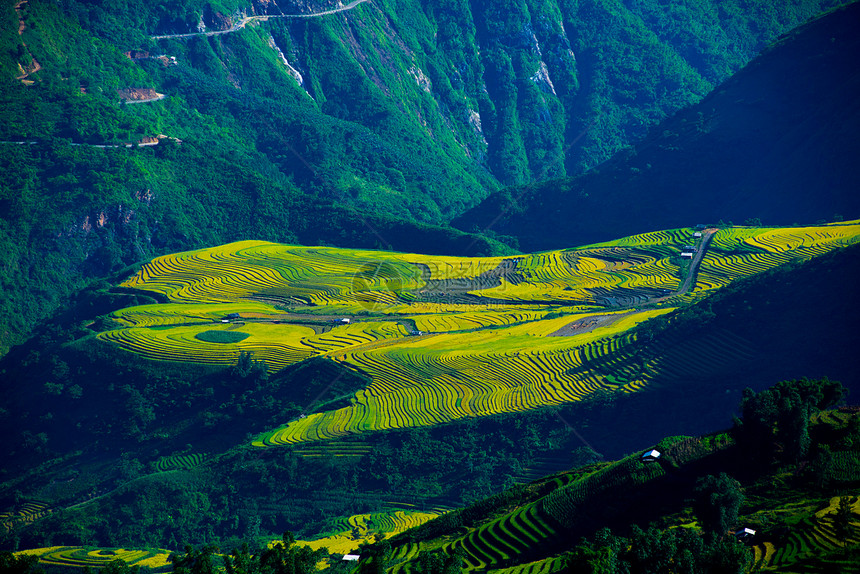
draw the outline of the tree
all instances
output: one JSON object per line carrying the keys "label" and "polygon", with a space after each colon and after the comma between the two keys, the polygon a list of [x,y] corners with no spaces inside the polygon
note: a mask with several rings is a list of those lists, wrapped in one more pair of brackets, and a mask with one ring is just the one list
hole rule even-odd
{"label": "tree", "polygon": [[846,544],[846,540],[852,535],[852,528],[851,524],[853,517],[853,505],[855,498],[848,496],[843,496],[839,498],[839,503],[835,511],[831,513],[833,517],[834,532],[838,540],[841,540],[843,548]]}
{"label": "tree", "polygon": [[748,388],[744,390],[740,407],[742,418],[736,421],[735,433],[739,446],[746,454],[748,462],[767,467],[776,457],[777,451],[783,454],[777,459],[783,462],[795,463],[807,455],[810,444],[808,421],[812,414],[837,404],[845,394],[844,386],[838,381],[830,381],[827,377],[820,379],[800,379],[780,382],[769,389],[756,393]]}
{"label": "tree", "polygon": [[229,376],[234,379],[238,379],[243,382],[243,386],[247,387],[249,384],[255,387],[260,386],[268,380],[268,368],[265,360],[257,360],[253,358],[253,354],[249,352],[241,352],[235,365],[228,370]]}
{"label": "tree", "polygon": [[3,551],[0,554],[0,574],[43,574],[44,570],[38,566],[39,560],[37,556],[31,555],[25,555],[17,556],[11,552]]}
{"label": "tree", "polygon": [[309,546],[297,546],[293,535],[289,532],[285,532],[282,537],[282,541],[277,542],[260,554],[260,566],[259,573],[264,574],[310,574],[316,571],[316,564],[326,552],[322,550],[313,551]]}
{"label": "tree", "polygon": [[131,566],[121,559],[115,559],[107,564],[105,567],[99,570],[99,574],[138,574],[140,570],[140,566]]}
{"label": "tree", "polygon": [[384,574],[387,569],[391,554],[391,545],[388,540],[376,539],[373,544],[362,545],[359,547],[360,557],[358,568],[358,574]]}
{"label": "tree", "polygon": [[701,571],[707,574],[742,574],[748,571],[752,561],[752,554],[746,546],[733,537],[727,537],[716,541],[708,547],[706,553],[702,558],[703,567]]}
{"label": "tree", "polygon": [[737,522],[739,510],[745,499],[740,489],[740,483],[723,472],[718,476],[709,475],[698,480],[696,489],[697,497],[694,503],[694,509],[699,520],[701,527],[710,538],[719,538],[724,534]]}
{"label": "tree", "polygon": [[835,466],[833,455],[828,445],[821,445],[816,455],[811,464],[806,467],[806,472],[813,484],[820,489],[826,489],[832,479]]}
{"label": "tree", "polygon": [[219,569],[213,562],[213,556],[218,550],[217,546],[209,545],[205,546],[198,551],[194,549],[191,545],[186,545],[184,554],[171,553],[168,559],[173,565],[173,572],[176,574],[217,574]]}

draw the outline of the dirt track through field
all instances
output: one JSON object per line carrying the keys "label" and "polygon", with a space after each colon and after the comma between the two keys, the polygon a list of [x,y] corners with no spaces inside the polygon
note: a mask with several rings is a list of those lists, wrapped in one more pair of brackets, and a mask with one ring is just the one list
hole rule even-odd
{"label": "dirt track through field", "polygon": [[628,313],[618,313],[592,316],[575,320],[547,336],[557,337],[564,336],[571,336],[590,332],[599,327],[605,327],[610,325],[623,317],[635,312],[635,310]]}
{"label": "dirt track through field", "polygon": [[688,274],[683,283],[679,288],[676,295],[680,295],[685,293],[690,290],[691,284],[697,274],[699,266],[710,243],[710,242],[718,229],[711,228],[704,230],[702,240],[699,248],[692,260]]}

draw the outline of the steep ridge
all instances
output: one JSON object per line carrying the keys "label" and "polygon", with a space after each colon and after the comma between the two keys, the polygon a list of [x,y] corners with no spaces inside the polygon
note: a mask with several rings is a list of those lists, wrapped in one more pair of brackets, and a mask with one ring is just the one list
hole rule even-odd
{"label": "steep ridge", "polygon": [[860,23],[860,6],[856,3],[837,9],[779,40],[701,102],[684,110],[653,129],[645,140],[579,178],[504,190],[454,221],[461,229],[487,229],[517,238],[520,248],[531,250],[589,242],[624,233],[655,227],[757,218],[769,224],[830,220],[837,214],[851,218],[860,211],[860,199],[856,193],[860,180],[854,168],[860,123],[860,70],[856,57],[860,41],[855,31]]}
{"label": "steep ridge", "polygon": [[[825,451],[840,459],[855,461],[859,453],[849,437],[857,436],[857,407],[822,411],[807,418],[810,452],[799,464],[756,462],[749,452],[742,424],[731,431],[696,436],[670,436],[620,460],[585,466],[519,486],[465,508],[458,509],[362,551],[360,572],[382,567],[399,574],[424,572],[427,564],[455,565],[450,571],[514,573],[585,571],[620,572],[652,572],[655,564],[685,565],[688,572],[712,572],[716,561],[733,567],[717,571],[746,572],[754,565],[767,571],[816,571],[826,565],[840,572],[856,572],[856,554],[860,537],[860,506],[855,496],[837,496],[859,484],[857,470],[841,463],[824,470],[816,456]],[[710,503],[721,512],[722,522],[715,525],[708,515],[708,484],[721,486]],[[847,518],[838,530],[837,506],[847,507]],[[653,447],[658,454],[655,460],[645,456]],[[737,535],[750,528],[749,537]],[[795,471],[786,479],[785,469]]]}

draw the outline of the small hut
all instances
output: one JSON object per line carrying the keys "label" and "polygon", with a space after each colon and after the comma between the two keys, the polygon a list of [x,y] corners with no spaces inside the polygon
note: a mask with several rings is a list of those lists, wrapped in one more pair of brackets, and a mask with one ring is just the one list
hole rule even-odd
{"label": "small hut", "polygon": [[654,462],[658,460],[661,456],[661,452],[655,449],[653,449],[641,455],[641,462]]}

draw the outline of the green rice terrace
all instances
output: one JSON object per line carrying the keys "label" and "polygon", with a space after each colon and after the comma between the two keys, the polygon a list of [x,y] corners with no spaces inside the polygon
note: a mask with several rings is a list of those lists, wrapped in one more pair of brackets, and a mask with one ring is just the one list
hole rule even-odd
{"label": "green rice terrace", "polygon": [[18,554],[38,556],[40,565],[47,568],[68,569],[103,568],[113,561],[120,560],[130,566],[147,568],[155,572],[170,572],[169,551],[158,549],[89,548],[81,547],[54,546],[23,551]]}
{"label": "green rice terrace", "polygon": [[[752,473],[735,431],[696,437],[669,437],[653,445],[659,455],[655,460],[640,451],[618,461],[593,464],[521,485],[470,507],[454,511],[391,540],[390,549],[371,558],[384,563],[390,573],[401,574],[418,571],[422,557],[436,555],[444,563],[459,555],[463,571],[503,574],[535,574],[565,571],[594,571],[574,568],[580,547],[573,548],[579,539],[602,525],[623,529],[633,516],[644,523],[660,515],[663,532],[675,532],[676,541],[704,527],[690,504],[698,494],[698,477],[723,470],[741,478],[738,487],[744,491],[738,513],[722,537],[746,558],[746,571],[785,572],[857,572],[858,563],[847,550],[860,544],[860,500],[855,496],[831,496],[810,486],[810,473]],[[846,433],[856,433],[859,421],[856,408],[822,412],[811,419],[810,429],[814,436],[842,437],[833,444],[835,455],[856,457],[856,448],[844,451]],[[835,464],[828,469],[829,491],[857,492],[858,467]],[[657,543],[648,550],[634,548],[642,542],[633,537],[624,544],[586,555],[591,565],[615,553],[620,560],[626,547],[632,555],[659,552]],[[732,534],[743,533],[746,527],[754,533],[741,543]],[[845,510],[840,526],[839,510]]]}
{"label": "green rice terrace", "polygon": [[366,431],[431,425],[467,417],[518,411],[581,400],[603,391],[631,393],[647,386],[653,378],[724,365],[745,356],[748,342],[715,332],[702,334],[697,365],[687,364],[680,349],[667,345],[645,360],[633,353],[636,325],[701,299],[734,281],[789,262],[805,260],[859,241],[860,224],[853,222],[801,228],[689,228],[658,231],[593,245],[534,254],[486,258],[463,258],[335,248],[291,246],[258,241],[246,241],[155,258],[121,285],[163,295],[170,303],[128,307],[110,316],[120,326],[97,335],[127,351],[157,361],[231,365],[247,352],[273,372],[312,357],[325,357],[370,377],[372,384],[354,393],[345,407],[306,414],[256,438],[254,445],[264,447],[333,439]]}

